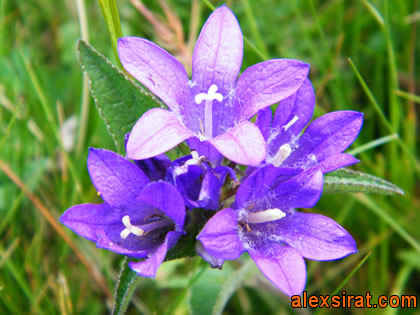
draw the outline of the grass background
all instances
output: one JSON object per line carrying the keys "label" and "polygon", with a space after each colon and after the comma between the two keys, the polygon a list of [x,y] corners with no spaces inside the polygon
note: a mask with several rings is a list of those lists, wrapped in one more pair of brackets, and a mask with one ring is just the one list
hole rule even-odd
{"label": "grass background", "polygon": [[[111,42],[98,1],[0,0],[0,314],[34,313],[39,314],[98,314],[108,312],[114,285],[122,257],[100,249],[57,224],[57,217],[74,203],[100,202],[86,170],[87,146],[114,149],[112,141],[90,98],[77,58],[76,40],[83,37],[116,64]],[[419,137],[418,122],[420,79],[419,1],[363,0],[286,1],[274,0],[236,0],[227,2],[237,16],[246,39],[243,69],[267,58],[296,58],[311,64],[311,77],[317,96],[316,117],[328,111],[348,109],[365,112],[365,122],[360,136],[352,146],[361,162],[354,168],[390,180],[405,190],[405,196],[384,196],[356,194],[324,195],[313,211],[332,217],[346,228],[357,241],[359,253],[338,261],[320,263],[307,260],[308,274],[307,289],[310,294],[330,294],[343,284],[347,294],[362,294],[369,290],[374,300],[381,294],[420,294],[420,232]],[[157,1],[143,1],[152,14],[163,17],[161,24],[169,28],[157,30],[129,1],[117,1],[123,34],[144,37],[165,45],[171,52],[187,57],[201,26],[211,11],[210,5],[219,6],[222,1],[167,1],[173,15],[179,17],[179,26],[174,19],[168,22],[164,11]],[[195,258],[162,264],[156,280],[141,279],[129,312],[161,313],[171,305],[177,314],[187,313],[191,296],[191,278],[199,266]],[[289,301],[255,272],[250,275],[228,303],[225,313],[289,312]],[[216,279],[215,291],[234,270],[246,261],[245,257],[238,262],[229,263],[221,274],[204,270],[202,279]],[[79,123],[73,132],[62,132],[70,118]],[[182,38],[172,36],[181,24],[186,41],[184,49]],[[67,148],[64,142],[72,133],[75,139],[72,148]],[[399,309],[388,308],[387,313],[398,313]],[[203,286],[198,281],[194,287],[198,292]],[[362,266],[355,267],[368,255]]]}

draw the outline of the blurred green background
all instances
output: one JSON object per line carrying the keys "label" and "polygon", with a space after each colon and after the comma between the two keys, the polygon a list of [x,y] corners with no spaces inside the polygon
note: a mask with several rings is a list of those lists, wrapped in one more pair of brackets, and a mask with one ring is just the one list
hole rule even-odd
{"label": "blurred green background", "polygon": [[[116,64],[111,42],[99,3],[94,0],[0,0],[0,314],[106,314],[112,302],[112,292],[121,263],[121,256],[100,249],[60,225],[57,219],[64,210],[76,203],[100,202],[86,170],[87,147],[115,148],[88,92],[87,80],[83,78],[76,51],[76,40],[82,37]],[[331,294],[345,282],[343,289],[349,294],[363,294],[368,290],[375,300],[381,294],[420,294],[420,184],[418,113],[420,106],[420,49],[420,1],[414,0],[301,0],[297,1],[275,0],[232,0],[227,2],[237,16],[246,39],[243,68],[270,58],[295,58],[311,64],[311,77],[317,96],[316,117],[328,111],[347,109],[365,112],[365,121],[361,134],[351,148],[361,162],[353,168],[387,179],[404,189],[405,196],[386,196],[355,194],[324,195],[313,211],[332,217],[347,229],[357,241],[359,253],[338,261],[322,262],[307,261],[308,275],[307,288],[308,294]],[[117,2],[123,34],[150,38],[176,55],[189,67],[191,51],[200,28],[211,11],[210,7],[222,5],[223,1],[178,0],[157,1],[121,0]],[[239,261],[226,264],[223,271],[204,270],[196,258],[163,263],[155,280],[141,278],[128,313],[160,314],[171,306],[178,315],[188,313],[196,292],[210,300],[248,259],[244,257]],[[225,314],[290,313],[290,300],[269,284],[259,272],[251,268],[225,308]],[[198,282],[190,283],[200,267]],[[386,313],[397,313],[401,310],[389,308]],[[356,267],[366,257],[365,264]],[[204,305],[200,313],[207,314]]]}

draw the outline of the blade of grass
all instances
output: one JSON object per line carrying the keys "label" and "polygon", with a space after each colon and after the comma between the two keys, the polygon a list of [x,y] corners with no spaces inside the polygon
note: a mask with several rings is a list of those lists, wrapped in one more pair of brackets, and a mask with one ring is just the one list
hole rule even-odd
{"label": "blade of grass", "polygon": [[[414,267],[407,264],[405,264],[399,271],[396,278],[394,287],[391,292],[390,295],[396,295],[401,296],[404,292],[404,288],[405,288],[410,277],[414,269]],[[394,314],[398,314],[398,308],[387,308],[385,312],[385,314],[392,315]]]}
{"label": "blade of grass", "polygon": [[330,295],[331,296],[336,295],[347,283],[354,275],[363,265],[367,260],[371,254],[372,253],[372,249],[354,268],[347,276],[339,285]]}
{"label": "blade of grass", "polygon": [[397,90],[395,91],[396,95],[413,102],[420,104],[420,96],[405,92],[406,91],[399,90]]}
{"label": "blade of grass", "polygon": [[62,152],[64,158],[69,168],[71,176],[74,181],[77,191],[81,196],[82,190],[79,178],[78,178],[74,164],[67,154],[63,148],[62,141],[61,137],[49,106],[47,99],[39,81],[32,66],[25,56],[20,48],[18,48],[19,54],[20,57],[30,78],[32,84],[41,104],[41,106],[46,116],[53,134]]}
{"label": "blade of grass", "polygon": [[[383,112],[369,88],[360,73],[355,65],[349,57],[347,62],[349,62],[355,74],[367,96],[369,100],[385,126],[392,134],[397,134],[392,124],[388,121]],[[402,140],[398,137],[396,140],[400,146],[403,150],[416,166],[416,170],[420,173],[420,165],[413,153],[410,150]]]}
{"label": "blade of grass", "polygon": [[360,153],[376,147],[389,142],[393,140],[398,139],[398,134],[394,134],[386,136],[385,136],[369,142],[354,149],[347,152],[347,153],[352,155],[356,155]]}
{"label": "blade of grass", "polygon": [[115,58],[120,68],[123,69],[119,59],[117,47],[118,38],[123,37],[122,32],[117,6],[115,0],[98,0],[107,26],[112,45],[114,53]]}
{"label": "blade of grass", "polygon": [[[384,0],[385,22],[384,32],[386,41],[388,65],[388,94],[390,105],[390,122],[397,134],[399,131],[402,117],[401,108],[399,101],[394,92],[394,91],[399,89],[396,59],[393,42],[392,42],[388,8],[388,1]],[[401,171],[406,172],[406,170],[402,170],[398,167],[401,162],[401,157],[397,149],[396,145],[391,143],[389,148],[391,167],[390,171],[392,180],[397,180],[401,175]],[[406,176],[411,176],[411,174],[406,174]],[[408,152],[412,153],[408,148]]]}
{"label": "blade of grass", "polygon": [[[262,60],[266,60],[269,59],[267,55],[258,48],[247,36],[243,35],[243,39],[245,44],[247,44],[249,48],[255,52]],[[215,10],[215,6],[208,0],[202,0],[207,6],[209,8],[212,10]]]}
{"label": "blade of grass", "polygon": [[375,19],[381,27],[383,30],[385,27],[384,19],[378,10],[367,0],[362,0],[363,5],[365,6]]}
{"label": "blade of grass", "polygon": [[78,249],[70,238],[64,231],[62,227],[52,215],[46,207],[33,193],[29,191],[27,187],[19,177],[0,159],[0,168],[12,182],[14,182],[34,205],[40,213],[67,244],[75,253],[78,258],[85,266],[88,270],[90,274],[105,293],[109,299],[112,299],[112,295],[105,281],[93,265],[89,263],[86,259]]}
{"label": "blade of grass", "polygon": [[[9,256],[9,259],[6,259],[4,263],[6,269],[8,269],[11,275],[15,278],[16,282],[30,302],[31,305],[33,305],[34,299],[32,292],[25,279],[21,272],[20,273],[19,269],[12,261]],[[37,314],[43,314],[39,308],[35,305],[34,308]],[[1,256],[5,255],[5,252],[1,246],[0,247],[0,254]]]}
{"label": "blade of grass", "polygon": [[[81,108],[80,113],[81,113],[79,127],[78,142],[76,146],[76,152],[79,157],[81,154],[86,137],[88,116],[89,110],[89,94],[88,79],[86,74],[82,74],[83,77],[82,82]],[[83,0],[77,0],[76,2],[79,24],[81,32],[82,39],[88,42],[88,23],[86,15],[86,8]]]}
{"label": "blade of grass", "polygon": [[254,38],[256,45],[256,46],[263,56],[265,56],[265,59],[270,59],[269,54],[266,46],[265,43],[262,38],[258,27],[257,22],[253,13],[253,9],[252,8],[249,0],[242,0],[242,3],[245,10],[245,14],[247,15],[248,22],[249,22],[252,35]]}
{"label": "blade of grass", "polygon": [[361,194],[353,194],[354,198],[364,205],[373,212],[381,219],[390,225],[396,232],[401,237],[408,243],[418,252],[420,253],[420,243],[403,228],[397,220],[392,217],[374,202],[372,199],[365,195]]}
{"label": "blade of grass", "polygon": [[[363,265],[365,263],[372,253],[372,249],[353,269],[347,276],[338,286],[329,296],[333,296],[337,294],[347,283],[354,275]],[[326,309],[320,308],[315,311],[314,314],[319,314],[324,313]]]}
{"label": "blade of grass", "polygon": [[[192,269],[192,272],[187,284],[180,294],[179,294],[175,300],[165,313],[167,315],[176,313],[175,311],[184,299],[188,291],[191,287],[204,273],[206,269],[207,265],[203,263],[203,261],[202,260],[197,258]],[[200,268],[196,273],[196,271],[200,266]]]}

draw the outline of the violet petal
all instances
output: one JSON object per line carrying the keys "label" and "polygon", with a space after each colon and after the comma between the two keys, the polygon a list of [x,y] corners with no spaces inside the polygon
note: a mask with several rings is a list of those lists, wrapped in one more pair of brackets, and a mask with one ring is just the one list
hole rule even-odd
{"label": "violet petal", "polygon": [[255,166],[259,165],[264,160],[266,152],[264,139],[257,126],[252,123],[247,121],[244,121],[237,125],[223,134],[208,141],[220,152],[220,153],[230,160],[240,164]]}
{"label": "violet petal", "polygon": [[266,107],[258,112],[258,116],[257,116],[255,124],[260,130],[263,136],[266,141],[269,139],[271,133],[272,121],[273,114],[272,113],[271,107]]}
{"label": "violet petal", "polygon": [[235,106],[240,120],[247,120],[256,114],[259,110],[276,103],[282,100],[296,92],[298,88],[302,85],[309,72],[309,65],[298,60],[286,59],[272,59],[252,66],[246,69],[240,77],[236,86],[236,102]]}
{"label": "violet petal", "polygon": [[129,262],[129,267],[134,271],[141,276],[145,277],[154,278],[159,267],[165,259],[167,252],[177,241],[182,234],[181,232],[170,231],[166,236],[164,241],[154,253],[150,255],[147,259],[139,262]]}
{"label": "violet petal", "polygon": [[142,201],[157,208],[163,212],[170,218],[182,229],[184,224],[185,218],[185,207],[184,202],[182,197],[176,188],[172,185],[168,183],[163,181],[151,183],[144,188],[141,192],[137,199]]}
{"label": "violet petal", "polygon": [[287,98],[281,101],[278,106],[273,118],[270,141],[267,146],[267,154],[271,156],[275,155],[281,145],[293,141],[293,137],[296,137],[312,118],[315,105],[315,96],[312,85],[309,79],[305,79],[301,87],[294,93]]}
{"label": "violet petal", "polygon": [[160,98],[167,106],[173,110],[177,110],[180,104],[188,104],[190,97],[189,93],[188,76],[182,64],[167,52],[155,44],[145,39],[136,37],[123,37],[118,40],[118,53],[123,67],[134,77],[144,85],[154,94]]}
{"label": "violet petal", "polygon": [[296,295],[300,295],[304,289],[306,281],[306,269],[304,260],[297,250],[291,247],[273,244],[275,255],[265,255],[255,250],[250,251],[249,254],[263,274],[277,287],[282,291],[289,296]]}
{"label": "violet petal", "polygon": [[76,233],[89,240],[96,242],[97,240],[97,223],[110,211],[112,211],[110,206],[105,203],[100,204],[82,204],[76,205],[66,210],[61,216],[59,220],[63,224],[69,228]]}
{"label": "violet petal", "polygon": [[213,11],[213,12],[207,20],[202,29],[194,49],[192,64],[192,81],[197,84],[201,92],[206,93],[212,84],[216,84],[221,94],[226,95],[233,88],[241,67],[243,51],[243,42],[241,30],[235,16],[229,8],[225,5]]}
{"label": "violet petal", "polygon": [[267,165],[252,173],[240,186],[237,192],[235,200],[238,208],[247,208],[251,204],[257,204],[258,209],[253,206],[256,210],[261,210],[268,209],[274,206],[282,209],[286,209],[298,207],[312,207],[318,200],[322,191],[323,179],[322,172],[317,169],[311,169],[304,171],[298,169],[284,168],[279,168],[272,165]]}
{"label": "violet petal", "polygon": [[302,208],[311,208],[316,204],[321,196],[323,187],[323,172],[318,168],[313,168],[301,172],[298,175],[287,181],[282,182],[275,186],[274,191],[275,198],[273,198],[271,205],[281,209]]}
{"label": "violet petal", "polygon": [[203,229],[197,237],[201,242],[205,250],[212,256],[219,259],[232,260],[236,259],[243,253],[244,249],[237,232],[238,224],[238,220],[237,211],[230,208],[226,208],[216,213],[206,224]]}
{"label": "violet petal", "polygon": [[321,169],[323,173],[327,173],[343,167],[346,167],[355,164],[359,162],[360,161],[351,155],[346,153],[339,153],[328,157],[316,165],[316,167]]}
{"label": "violet petal", "polygon": [[300,160],[304,157],[314,153],[318,162],[320,162],[326,158],[335,154],[343,152],[356,138],[360,131],[363,121],[363,113],[352,111],[338,111],[326,114],[312,122],[307,128],[299,140],[299,146],[290,156],[285,162],[285,164],[290,165]]}
{"label": "violet petal", "polygon": [[193,135],[187,128],[182,125],[174,113],[159,108],[155,108],[146,112],[137,122],[131,131],[127,145],[127,157],[131,159],[138,160],[150,158],[165,152],[174,147],[186,139],[192,137]]}
{"label": "violet petal", "polygon": [[354,240],[346,230],[333,220],[327,217],[317,214],[294,211],[277,221],[276,228],[276,234],[281,236],[282,240],[297,250],[305,258],[313,260],[332,260],[341,258],[353,253],[357,252],[356,244]]}
{"label": "violet petal", "polygon": [[127,204],[137,197],[141,190],[149,181],[147,177],[140,168],[126,159],[111,151],[99,149],[90,148],[88,158],[88,170],[93,184],[105,202],[112,206],[119,207]]}

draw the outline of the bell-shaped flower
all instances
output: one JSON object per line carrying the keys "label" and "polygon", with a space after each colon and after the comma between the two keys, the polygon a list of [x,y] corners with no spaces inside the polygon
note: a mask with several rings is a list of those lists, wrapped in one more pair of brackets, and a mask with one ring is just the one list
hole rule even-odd
{"label": "bell-shaped flower", "polygon": [[265,163],[280,167],[289,167],[299,169],[306,169],[316,165],[325,173],[336,169],[354,164],[359,161],[351,155],[344,152],[357,137],[363,124],[363,114],[355,111],[336,111],[324,115],[310,123],[301,135],[301,132],[311,119],[313,114],[315,103],[315,96],[310,80],[306,79],[301,87],[289,97],[281,101],[273,117],[271,108],[265,108],[259,112],[256,123],[263,135],[266,142],[266,153]]}
{"label": "bell-shaped flower", "polygon": [[93,184],[104,201],[102,204],[82,204],[73,206],[64,212],[59,221],[78,234],[96,243],[98,247],[110,250],[130,257],[145,259],[139,262],[130,262],[129,266],[141,276],[154,277],[158,268],[163,261],[168,250],[175,245],[179,237],[184,233],[185,207],[182,197],[174,186],[164,181],[151,182],[140,168],[126,159],[110,151],[99,149],[90,149],[88,157],[88,170]]}
{"label": "bell-shaped flower", "polygon": [[311,168],[286,181],[281,181],[284,175],[289,176],[289,170],[267,165],[251,174],[241,185],[237,193],[234,205],[218,212],[209,220],[197,238],[201,241],[207,255],[214,260],[231,260],[236,259],[244,252],[248,252],[264,275],[276,286],[289,296],[301,294],[304,289],[306,281],[306,270],[304,258],[315,260],[331,260],[338,259],[353,253],[357,252],[355,241],[343,228],[330,218],[317,214],[300,212],[294,209],[302,207],[312,207],[318,200],[322,192],[323,178],[322,171],[316,168]]}
{"label": "bell-shaped flower", "polygon": [[189,209],[200,208],[211,210],[219,210],[220,191],[228,175],[234,180],[236,180],[236,176],[233,170],[227,166],[219,165],[214,168],[209,165],[206,161],[206,157],[202,156],[200,157],[196,151],[192,151],[190,155],[178,159],[173,162],[167,173],[167,180],[173,183],[184,198],[184,202]]}
{"label": "bell-shaped flower", "polygon": [[272,59],[247,68],[238,79],[243,53],[243,38],[237,19],[227,6],[222,6],[214,11],[204,25],[194,49],[192,63],[192,76],[191,81],[181,63],[164,50],[146,39],[134,37],[123,37],[118,40],[118,53],[123,67],[168,106],[169,110],[154,108],[145,113],[137,122],[131,132],[127,146],[127,157],[134,160],[150,158],[169,150],[183,141],[188,140],[189,145],[214,164],[218,164],[223,155],[234,162],[246,165],[259,165],[265,158],[265,148],[263,136],[260,131],[249,119],[261,109],[276,103],[291,95],[301,86],[309,71],[309,65],[297,60],[285,59]]}

